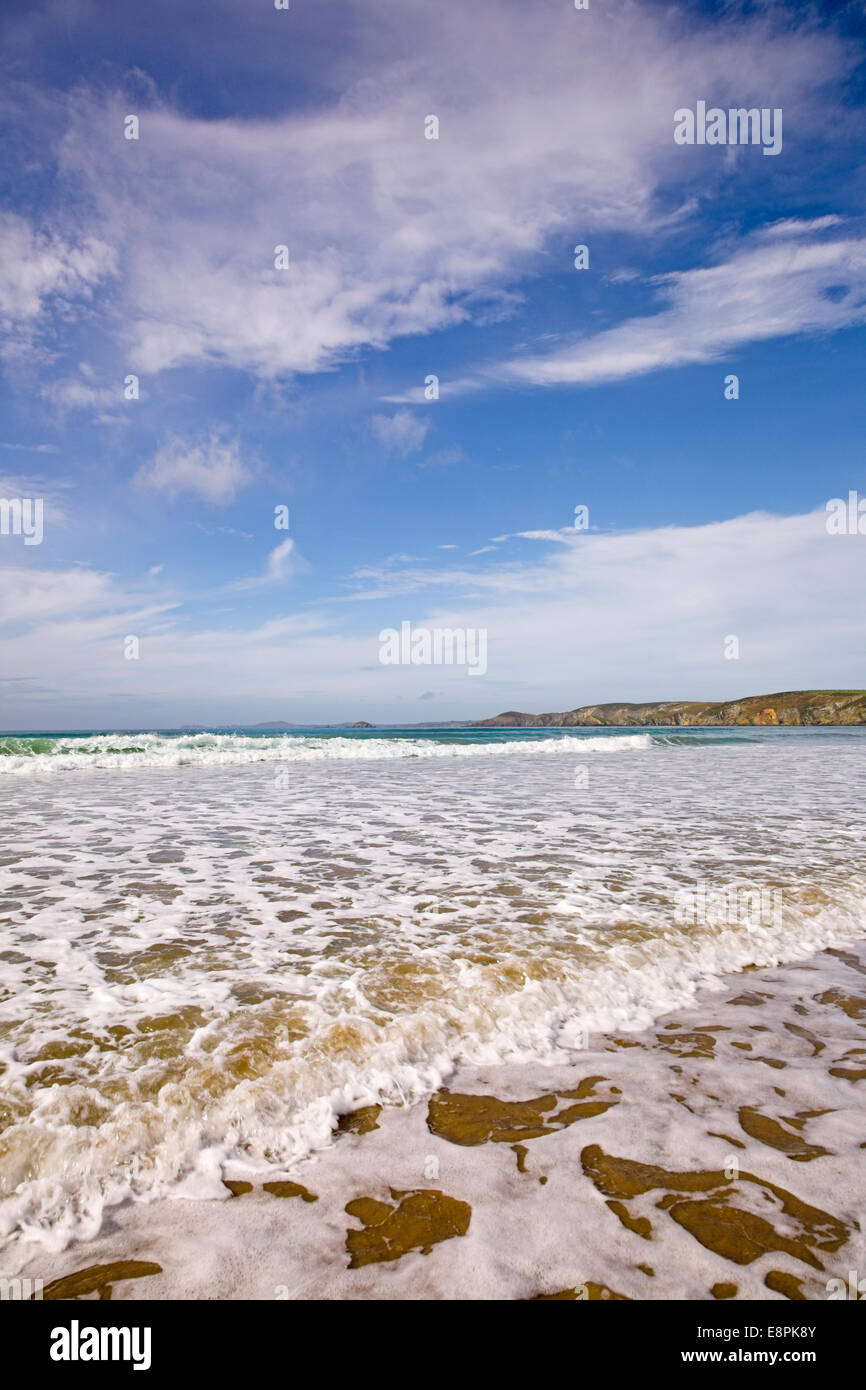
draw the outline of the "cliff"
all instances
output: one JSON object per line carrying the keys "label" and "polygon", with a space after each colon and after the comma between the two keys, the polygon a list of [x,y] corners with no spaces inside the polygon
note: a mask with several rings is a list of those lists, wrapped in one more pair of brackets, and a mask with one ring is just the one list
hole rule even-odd
{"label": "cliff", "polygon": [[747,725],[785,726],[844,725],[866,724],[866,691],[815,690],[778,693],[723,702],[694,701],[690,702],[613,703],[581,707],[567,712],[536,715],[510,711],[477,723],[474,727],[519,726],[654,726]]}

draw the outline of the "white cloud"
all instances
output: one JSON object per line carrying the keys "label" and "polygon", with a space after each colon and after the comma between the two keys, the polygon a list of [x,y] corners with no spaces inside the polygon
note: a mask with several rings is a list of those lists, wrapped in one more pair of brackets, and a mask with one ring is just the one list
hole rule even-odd
{"label": "white cloud", "polygon": [[[410,617],[416,625],[485,628],[489,635],[488,676],[471,682],[458,670],[436,667],[435,680],[449,717],[494,714],[501,708],[562,709],[605,699],[721,698],[786,689],[861,686],[866,617],[849,602],[866,584],[866,547],[859,536],[829,536],[823,507],[811,514],[789,517],[755,514],[693,527],[670,526],[618,534],[582,533],[532,559],[479,571],[460,569],[390,575],[394,588],[369,619],[365,608],[318,610],[265,619],[252,628],[197,628],[161,606],[124,590],[111,576],[76,569],[59,572],[9,570],[0,575],[8,632],[4,635],[8,668],[55,686],[62,670],[66,693],[92,707],[122,679],[141,702],[159,698],[174,720],[191,719],[191,706],[220,697],[223,718],[243,717],[252,692],[266,690],[270,698],[307,702],[308,718],[327,700],[331,709],[350,695],[378,713],[397,697],[417,698],[418,668],[382,667],[378,661],[378,631]],[[146,661],[123,662],[122,636],[138,633]],[[740,660],[724,659],[725,637],[739,636]],[[415,594],[408,612],[405,593]]]}
{"label": "white cloud", "polygon": [[574,532],[574,527],[567,527],[556,530],[548,529],[513,533],[513,538],[550,541],[564,543],[570,543],[573,538]]}
{"label": "white cloud", "polygon": [[79,367],[78,375],[72,375],[48,382],[43,387],[41,393],[43,397],[61,409],[81,409],[110,407],[119,405],[122,400],[122,391],[119,383],[112,385],[100,385],[97,381],[93,369],[83,362]]}
{"label": "white cloud", "polygon": [[[486,628],[489,634],[488,677],[500,695],[487,697],[499,708],[562,709],[605,699],[718,698],[787,689],[862,686],[862,664],[866,641],[866,617],[859,615],[852,629],[849,596],[866,583],[866,547],[857,536],[828,536],[824,508],[804,516],[783,517],[759,513],[694,527],[673,526],[613,535],[571,532],[570,544],[559,544],[542,559],[475,572],[464,570],[426,574],[427,604],[418,600],[417,571],[404,576],[414,622],[428,626]],[[381,625],[394,626],[409,613],[397,588],[399,576],[392,576],[391,613]],[[725,660],[724,639],[732,633],[740,638],[740,661]],[[451,686],[455,718],[465,710]],[[434,599],[448,589],[448,601]]]}
{"label": "white cloud", "polygon": [[403,457],[420,450],[431,427],[431,421],[416,416],[406,410],[399,410],[392,417],[376,414],[371,419],[371,426],[386,454],[398,454]]}
{"label": "white cloud", "polygon": [[15,214],[1,214],[0,219],[0,334],[4,340],[3,355],[18,356],[30,349],[32,331],[38,327],[38,321],[48,307],[64,310],[73,301],[91,298],[96,287],[115,273],[116,259],[113,249],[99,237],[64,238],[51,232],[39,232],[25,219]]}
{"label": "white cloud", "polygon": [[[354,84],[323,70],[323,90],[340,91],[339,98],[269,120],[200,119],[154,104],[142,114],[144,137],[126,149],[104,139],[106,128],[120,129],[125,106],[78,93],[60,149],[61,175],[76,184],[76,206],[91,200],[93,238],[123,248],[122,280],[114,306],[131,369],[151,373],[183,364],[230,364],[265,379],[330,369],[365,347],[384,349],[395,337],[429,332],[470,320],[485,322],[513,304],[514,282],[551,264],[577,238],[611,230],[642,233],[667,225],[692,204],[661,208],[655,195],[693,177],[695,166],[672,139],[676,92],[735,91],[741,103],[772,104],[776,90],[785,93],[786,135],[809,123],[823,83],[846,67],[840,44],[826,29],[787,29],[766,15],[741,17],[737,25],[687,25],[677,10],[612,4],[599,24],[562,3],[509,6],[504,23],[501,0],[445,7],[406,0],[382,7],[373,23],[377,36]],[[63,281],[58,265],[32,253],[35,283],[20,299],[28,312]],[[77,276],[86,286],[104,266],[93,248]],[[424,140],[424,116],[440,115],[440,140]],[[274,247],[289,246],[291,269],[274,269]]]}
{"label": "white cloud", "polygon": [[26,474],[7,474],[0,472],[0,497],[9,499],[18,498],[43,499],[43,517],[45,530],[49,532],[54,527],[67,526],[70,521],[70,512],[68,500],[71,484],[63,479],[50,479],[42,475]]}
{"label": "white cloud", "polygon": [[217,505],[230,503],[241,489],[251,481],[254,470],[241,458],[239,441],[226,438],[220,431],[212,431],[207,438],[196,441],[174,436],[160,447],[153,459],[137,471],[134,482],[142,489],[166,494],[171,499],[185,493],[196,495],[208,503]]}
{"label": "white cloud", "polygon": [[246,590],[285,583],[299,571],[307,570],[308,566],[298,554],[293,538],[286,538],[269,552],[264,573],[234,581],[229,587],[233,589]]}
{"label": "white cloud", "polygon": [[253,539],[252,534],[237,528],[219,525],[208,525],[194,520],[191,524],[197,529],[210,536],[225,535],[236,536],[242,539],[249,540]]}
{"label": "white cloud", "polygon": [[0,570],[0,625],[38,625],[47,621],[62,620],[75,627],[80,623],[86,624],[90,614],[105,614],[138,602],[116,590],[116,581],[112,575],[87,568],[47,569],[5,567]]}
{"label": "white cloud", "polygon": [[293,539],[287,538],[269,552],[267,568],[268,579],[275,581],[280,581],[289,577],[292,571],[291,559],[295,544]]}
{"label": "white cloud", "polygon": [[863,322],[866,317],[866,238],[802,243],[797,227],[789,225],[786,235],[776,235],[768,245],[759,234],[733,256],[719,265],[670,274],[656,279],[667,306],[654,315],[635,318],[550,353],[519,358],[490,370],[487,376],[538,385],[599,383],[692,363],[707,363],[750,343],[802,332],[826,332]]}
{"label": "white cloud", "polygon": [[764,238],[811,235],[842,224],[843,220],[840,216],[830,214],[817,218],[808,220],[792,218],[781,219],[768,225],[760,231]]}

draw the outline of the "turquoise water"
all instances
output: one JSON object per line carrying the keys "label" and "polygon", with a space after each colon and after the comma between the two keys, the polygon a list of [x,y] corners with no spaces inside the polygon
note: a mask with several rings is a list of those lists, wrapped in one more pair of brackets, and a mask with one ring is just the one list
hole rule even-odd
{"label": "turquoise water", "polygon": [[556,739],[618,738],[643,733],[658,745],[736,745],[767,741],[857,739],[866,737],[866,728],[839,726],[803,727],[634,726],[608,727],[563,727],[429,728],[382,726],[367,729],[300,727],[289,730],[264,730],[240,726],[218,726],[194,731],[168,729],[0,731],[0,757],[60,757],[72,755],[145,754],[161,744],[192,751],[221,747],[228,753],[234,740],[247,746],[251,739],[265,746],[288,745],[300,740],[348,740],[359,743],[389,741],[463,746],[514,743],[534,743]]}

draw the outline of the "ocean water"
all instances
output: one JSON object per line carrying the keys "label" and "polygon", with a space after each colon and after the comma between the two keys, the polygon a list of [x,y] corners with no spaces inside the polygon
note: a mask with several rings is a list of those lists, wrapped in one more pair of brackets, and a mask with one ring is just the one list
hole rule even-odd
{"label": "ocean water", "polygon": [[797,961],[866,936],[866,730],[683,730],[301,731],[277,736],[249,733],[8,735],[0,738],[0,1242],[35,1241],[52,1250],[97,1234],[109,1209],[126,1200],[225,1197],[225,1173],[282,1174],[331,1144],[338,1116],[369,1103],[413,1107],[464,1067],[566,1067],[580,1059],[589,1033],[638,1032],[733,971]]}

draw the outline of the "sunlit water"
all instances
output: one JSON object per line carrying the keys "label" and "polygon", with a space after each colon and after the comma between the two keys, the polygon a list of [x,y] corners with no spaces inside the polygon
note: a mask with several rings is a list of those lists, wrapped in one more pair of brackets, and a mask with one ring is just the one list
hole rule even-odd
{"label": "sunlit water", "polygon": [[[639,1029],[727,971],[793,959],[863,936],[866,889],[866,733],[860,730],[706,731],[567,731],[164,736],[147,734],[0,742],[0,921],[0,1235],[40,1231],[54,1243],[97,1231],[106,1202],[168,1194],[183,1180],[187,1195],[217,1195],[223,1163],[239,1157],[262,1169],[281,1167],[328,1142],[337,1114],[371,1101],[410,1102],[432,1092],[458,1063],[569,1061],[588,1030]],[[780,910],[760,920],[679,920],[678,895],[700,884],[765,889]]]}

